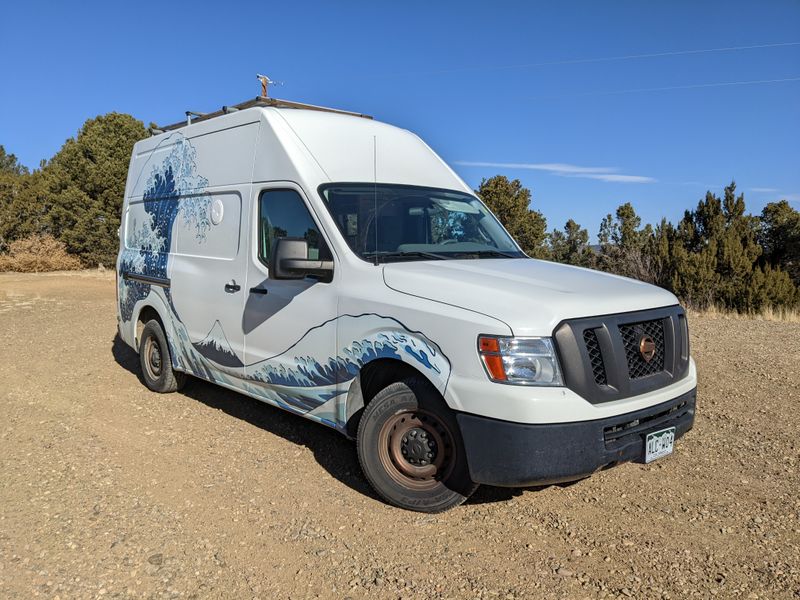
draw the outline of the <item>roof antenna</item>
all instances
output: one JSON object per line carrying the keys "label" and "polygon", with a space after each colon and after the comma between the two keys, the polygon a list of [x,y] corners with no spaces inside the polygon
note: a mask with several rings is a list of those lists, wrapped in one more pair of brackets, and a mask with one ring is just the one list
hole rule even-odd
{"label": "roof antenna", "polygon": [[374,265],[378,266],[379,262],[378,257],[378,247],[379,241],[378,228],[379,224],[378,213],[378,203],[377,180],[377,136],[373,136],[373,188],[375,235],[375,244]]}
{"label": "roof antenna", "polygon": [[268,98],[268,85],[283,85],[283,81],[277,81],[271,80],[268,76],[261,74],[257,74],[257,78],[261,83],[261,98]]}

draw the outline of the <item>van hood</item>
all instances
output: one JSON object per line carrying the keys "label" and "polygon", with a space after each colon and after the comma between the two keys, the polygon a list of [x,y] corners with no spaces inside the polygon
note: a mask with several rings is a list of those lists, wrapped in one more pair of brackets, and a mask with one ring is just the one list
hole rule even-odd
{"label": "van hood", "polygon": [[674,295],[664,289],[632,279],[587,269],[534,259],[475,259],[465,260],[420,261],[388,264],[382,269],[386,286],[396,291],[478,312],[495,318],[507,324],[515,335],[549,336],[562,320],[567,319],[635,311],[674,305],[679,302]]}

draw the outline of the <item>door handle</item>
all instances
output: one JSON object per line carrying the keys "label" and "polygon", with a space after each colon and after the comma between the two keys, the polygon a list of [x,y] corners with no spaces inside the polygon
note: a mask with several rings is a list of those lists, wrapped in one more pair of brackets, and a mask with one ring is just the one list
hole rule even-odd
{"label": "door handle", "polygon": [[229,283],[225,284],[224,288],[226,292],[231,293],[237,292],[241,289],[240,285],[236,284],[235,280],[231,280]]}
{"label": "door handle", "polygon": [[257,287],[253,287],[248,291],[253,294],[257,294],[264,295],[268,294],[268,290],[265,288]]}

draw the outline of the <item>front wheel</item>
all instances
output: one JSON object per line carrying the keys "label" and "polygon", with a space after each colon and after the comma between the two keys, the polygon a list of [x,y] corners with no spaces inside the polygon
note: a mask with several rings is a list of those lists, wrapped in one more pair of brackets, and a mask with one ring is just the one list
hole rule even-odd
{"label": "front wheel", "polygon": [[405,509],[431,513],[445,511],[462,503],[479,487],[470,479],[460,430],[454,415],[428,381],[421,378],[411,378],[389,385],[376,395],[367,406],[360,421],[357,436],[357,445],[360,464],[369,482],[379,495],[392,504]]}
{"label": "front wheel", "polygon": [[147,322],[142,331],[139,349],[140,363],[144,382],[150,390],[161,393],[167,393],[179,390],[185,383],[186,375],[173,369],[171,357],[165,334],[159,322],[154,319]]}

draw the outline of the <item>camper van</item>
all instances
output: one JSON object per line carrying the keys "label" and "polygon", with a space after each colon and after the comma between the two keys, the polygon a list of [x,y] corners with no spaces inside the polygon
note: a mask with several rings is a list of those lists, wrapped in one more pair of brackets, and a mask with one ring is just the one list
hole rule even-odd
{"label": "camper van", "polygon": [[125,191],[117,271],[119,337],[139,353],[144,384],[154,392],[176,392],[191,377],[211,382],[328,426],[353,439],[365,477],[384,500],[404,509],[437,513],[462,503],[481,484],[516,487],[571,481],[625,461],[650,462],[672,453],[676,441],[694,425],[696,372],[690,353],[686,314],[670,292],[629,278],[529,258],[471,189],[414,133],[358,114],[266,98],[259,98],[162,129],[134,145]]}

